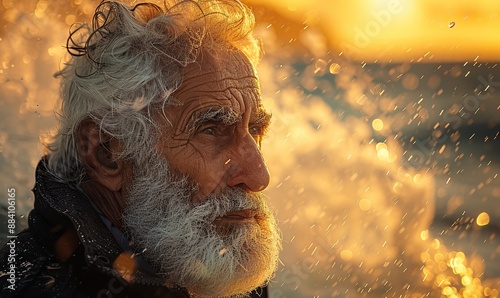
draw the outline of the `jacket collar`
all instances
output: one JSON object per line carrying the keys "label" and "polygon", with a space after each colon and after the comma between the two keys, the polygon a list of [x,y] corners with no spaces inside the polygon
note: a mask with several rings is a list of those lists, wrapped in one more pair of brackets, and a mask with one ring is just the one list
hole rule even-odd
{"label": "jacket collar", "polygon": [[35,207],[43,216],[55,212],[68,218],[71,222],[75,229],[80,242],[83,246],[84,250],[85,260],[89,266],[96,266],[99,270],[103,272],[125,280],[128,282],[159,286],[165,283],[164,279],[152,274],[144,272],[139,269],[139,263],[133,256],[133,252],[126,252],[121,249],[110,231],[105,225],[98,214],[92,206],[85,194],[80,191],[76,184],[67,183],[59,180],[50,174],[46,166],[47,162],[46,158],[42,158],[37,167],[36,172],[36,183],[33,191],[35,195]]}

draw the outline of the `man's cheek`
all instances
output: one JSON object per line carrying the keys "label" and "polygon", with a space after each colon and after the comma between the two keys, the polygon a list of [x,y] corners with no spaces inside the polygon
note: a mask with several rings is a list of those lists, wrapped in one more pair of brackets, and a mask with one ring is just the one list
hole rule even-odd
{"label": "man's cheek", "polygon": [[200,169],[196,176],[200,176],[197,182],[199,184],[200,190],[199,194],[200,196],[200,201],[204,200],[207,197],[212,194],[217,194],[218,189],[222,187],[225,174],[226,174],[224,170],[211,168],[205,169]]}

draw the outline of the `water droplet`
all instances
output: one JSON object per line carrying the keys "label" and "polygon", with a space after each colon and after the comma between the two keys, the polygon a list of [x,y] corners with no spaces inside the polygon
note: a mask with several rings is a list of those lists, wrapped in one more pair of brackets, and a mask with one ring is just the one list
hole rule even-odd
{"label": "water droplet", "polygon": [[490,220],[489,214],[485,212],[483,212],[479,214],[476,220],[477,225],[480,226],[484,226],[489,224]]}
{"label": "water droplet", "polygon": [[423,241],[424,239],[424,241],[429,239],[429,231],[427,230],[425,230],[421,232],[420,236]]}
{"label": "water droplet", "polygon": [[411,91],[411,90],[415,90],[418,86],[419,84],[419,80],[418,76],[412,73],[408,73],[406,74],[405,74],[402,80],[402,84],[404,88]]}
{"label": "water droplet", "polygon": [[315,67],[314,74],[318,74],[318,73],[322,75],[324,71],[325,71],[327,66],[327,62],[326,61],[322,59],[318,59],[315,63]]}
{"label": "water droplet", "polygon": [[329,67],[329,70],[331,74],[339,74],[341,70],[341,69],[340,65],[336,63],[332,63]]}
{"label": "water droplet", "polygon": [[452,23],[451,21],[448,25],[449,28],[453,28],[455,26],[455,22],[452,21]]}
{"label": "water droplet", "polygon": [[353,255],[353,253],[349,250],[345,249],[347,250],[342,250],[340,254],[341,258],[345,261],[348,261],[352,259]]}

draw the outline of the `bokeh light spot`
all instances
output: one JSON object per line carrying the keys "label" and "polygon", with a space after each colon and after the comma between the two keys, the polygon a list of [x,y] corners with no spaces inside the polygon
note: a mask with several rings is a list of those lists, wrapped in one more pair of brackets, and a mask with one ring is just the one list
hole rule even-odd
{"label": "bokeh light spot", "polygon": [[348,261],[352,259],[353,253],[349,250],[342,250],[340,254],[341,257],[344,261]]}
{"label": "bokeh light spot", "polygon": [[488,225],[490,221],[490,218],[488,214],[489,213],[483,212],[479,214],[476,220],[477,225],[480,226],[484,226]]}
{"label": "bokeh light spot", "polygon": [[420,235],[421,239],[425,241],[426,240],[428,240],[429,236],[429,231],[427,230],[425,230],[421,232]]}
{"label": "bokeh light spot", "polygon": [[329,72],[332,74],[339,74],[341,70],[341,69],[340,65],[336,63],[332,63],[329,67]]}
{"label": "bokeh light spot", "polygon": [[382,120],[377,118],[372,121],[372,125],[373,129],[377,131],[381,131],[383,129],[384,125],[384,124]]}
{"label": "bokeh light spot", "polygon": [[65,23],[69,26],[75,23],[76,21],[76,16],[72,14],[65,16]]}
{"label": "bokeh light spot", "polygon": [[361,199],[359,203],[359,206],[361,210],[366,211],[370,210],[372,206],[372,201],[369,199],[363,198],[365,199]]}

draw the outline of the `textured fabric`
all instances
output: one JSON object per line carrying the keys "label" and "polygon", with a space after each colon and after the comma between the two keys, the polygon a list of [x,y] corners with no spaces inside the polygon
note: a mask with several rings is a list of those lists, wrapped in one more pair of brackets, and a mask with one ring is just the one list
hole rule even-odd
{"label": "textured fabric", "polygon": [[[16,246],[16,273],[15,292],[9,289],[8,261],[9,247],[5,245],[0,252],[0,297],[176,297],[180,298],[189,296],[186,290],[178,287],[162,285],[164,281],[158,276],[141,271],[131,252],[123,251],[86,197],[75,185],[59,182],[48,173],[45,166],[46,160],[42,158],[36,170],[36,183],[33,191],[35,195],[35,208],[30,213],[28,221],[29,228],[20,233],[15,240]],[[267,297],[267,289],[258,289],[250,297]]]}

